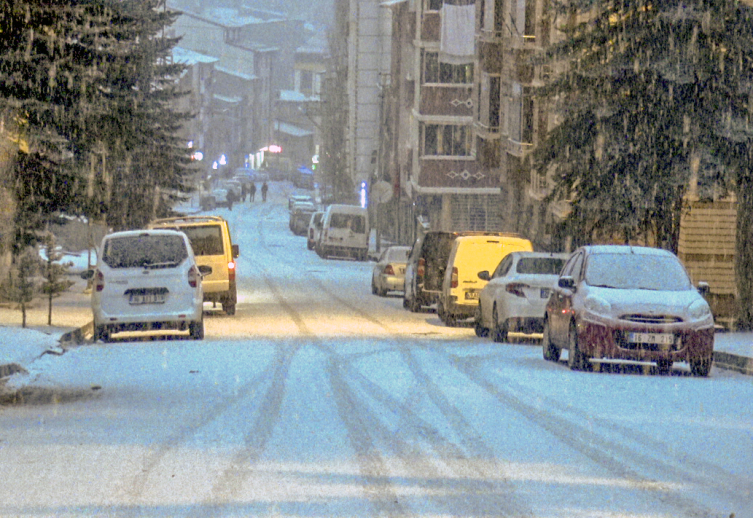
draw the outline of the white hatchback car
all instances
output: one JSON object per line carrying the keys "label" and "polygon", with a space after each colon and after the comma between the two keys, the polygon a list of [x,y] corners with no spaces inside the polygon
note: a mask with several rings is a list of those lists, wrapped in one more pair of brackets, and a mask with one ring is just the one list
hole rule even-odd
{"label": "white hatchback car", "polygon": [[204,339],[202,273],[207,274],[211,268],[202,266],[200,270],[196,263],[190,243],[184,233],[173,230],[137,230],[112,233],[104,237],[99,252],[98,263],[93,277],[91,302],[93,314],[94,340],[110,341],[112,334],[125,331],[188,330],[192,339]]}
{"label": "white hatchback car", "polygon": [[480,272],[478,277],[489,281],[479,293],[479,303],[475,320],[475,330],[478,337],[486,336],[491,332],[494,342],[505,342],[509,331],[527,333],[542,333],[547,301],[557,284],[559,273],[570,254],[520,251],[511,253],[502,260],[491,276],[488,271]]}

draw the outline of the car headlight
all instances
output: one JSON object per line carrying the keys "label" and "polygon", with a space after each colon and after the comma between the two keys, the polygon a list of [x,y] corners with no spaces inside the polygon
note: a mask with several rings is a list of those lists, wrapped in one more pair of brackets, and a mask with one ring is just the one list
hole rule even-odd
{"label": "car headlight", "polygon": [[586,298],[584,305],[586,310],[592,313],[603,315],[609,315],[611,312],[611,307],[610,303],[603,299],[599,297],[594,296],[590,296]]}
{"label": "car headlight", "polygon": [[707,302],[703,300],[695,300],[688,308],[688,313],[691,318],[695,320],[701,319],[711,314],[710,308]]}

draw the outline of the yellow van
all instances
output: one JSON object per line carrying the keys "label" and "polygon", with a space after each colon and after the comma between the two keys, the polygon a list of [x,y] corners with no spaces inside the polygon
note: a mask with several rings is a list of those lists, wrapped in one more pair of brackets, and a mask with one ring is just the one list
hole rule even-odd
{"label": "yellow van", "polygon": [[239,246],[232,243],[228,222],[220,216],[185,216],[170,218],[158,219],[149,223],[149,228],[158,229],[173,229],[184,232],[187,236],[193,249],[197,264],[201,266],[207,266],[211,268],[211,272],[203,277],[202,282],[203,286],[204,300],[215,303],[219,302],[227,315],[235,315],[237,300],[236,273],[236,259],[239,255]]}
{"label": "yellow van", "polygon": [[474,236],[459,236],[454,241],[450,254],[437,307],[437,312],[441,320],[448,326],[453,326],[460,320],[474,317],[478,304],[479,293],[488,282],[479,278],[478,273],[482,271],[493,271],[506,255],[514,251],[533,251],[532,243],[516,234],[500,233],[490,235]]}

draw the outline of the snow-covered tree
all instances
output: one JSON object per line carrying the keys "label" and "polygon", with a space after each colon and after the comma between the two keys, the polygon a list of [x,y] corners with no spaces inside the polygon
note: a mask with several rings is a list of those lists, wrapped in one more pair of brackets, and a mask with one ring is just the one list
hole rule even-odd
{"label": "snow-covered tree", "polygon": [[22,316],[22,327],[26,327],[27,319],[27,308],[37,294],[39,286],[36,278],[39,272],[40,263],[40,259],[35,250],[31,248],[27,248],[15,258],[15,263],[9,270],[4,278],[0,282],[0,295],[4,299],[14,304],[21,310]]}
{"label": "snow-covered tree", "polygon": [[598,231],[630,241],[639,233],[656,236],[656,245],[676,251],[682,200],[692,179],[701,185],[734,189],[737,193],[740,225],[737,243],[737,275],[742,327],[753,326],[753,247],[748,223],[753,215],[751,144],[753,140],[753,38],[752,7],[736,0],[668,0],[660,2],[645,0],[552,0],[556,22],[567,36],[548,53],[549,62],[566,70],[543,91],[558,104],[563,124],[548,136],[548,140],[536,155],[540,172],[556,171],[557,183],[552,199],[572,199],[571,224],[590,240]]}

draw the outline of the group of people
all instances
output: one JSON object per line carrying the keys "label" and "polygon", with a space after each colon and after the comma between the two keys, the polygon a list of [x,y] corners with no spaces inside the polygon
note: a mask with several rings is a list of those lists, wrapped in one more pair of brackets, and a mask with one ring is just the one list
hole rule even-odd
{"label": "group of people", "polygon": [[[250,203],[254,201],[257,189],[256,185],[253,181],[248,184],[242,182],[241,186],[240,201],[245,202],[248,195]],[[228,190],[227,197],[228,209],[232,210],[233,203],[239,200],[234,191]],[[266,181],[264,181],[260,189],[262,197],[262,201],[266,203],[268,190],[268,185]]]}

